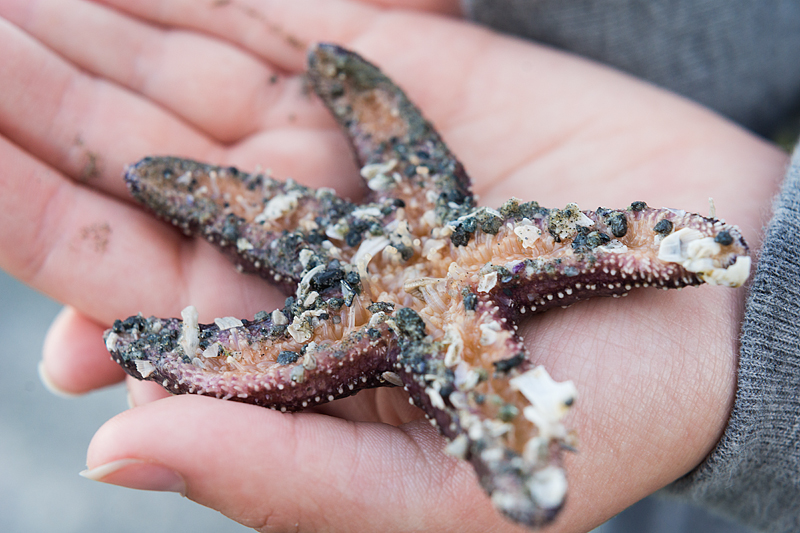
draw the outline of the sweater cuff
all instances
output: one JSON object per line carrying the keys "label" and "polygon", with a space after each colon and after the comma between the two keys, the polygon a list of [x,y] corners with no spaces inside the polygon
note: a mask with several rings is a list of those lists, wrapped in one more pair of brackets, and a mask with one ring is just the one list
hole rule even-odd
{"label": "sweater cuff", "polygon": [[715,450],[698,468],[662,491],[724,514],[752,527],[771,532],[795,532],[800,530],[800,389],[800,146],[795,151],[781,191],[775,201],[773,217],[769,224],[746,305],[741,335],[738,387],[729,424]]}

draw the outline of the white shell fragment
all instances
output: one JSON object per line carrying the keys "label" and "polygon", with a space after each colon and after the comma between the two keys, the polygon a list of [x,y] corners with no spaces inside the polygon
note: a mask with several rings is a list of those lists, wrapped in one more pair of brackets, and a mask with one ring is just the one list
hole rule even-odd
{"label": "white shell fragment", "polygon": [[551,509],[559,507],[563,503],[567,490],[567,483],[566,476],[563,469],[550,465],[534,473],[528,483],[528,487],[534,499],[542,508]]}
{"label": "white shell fragment", "polygon": [[496,321],[491,321],[493,322],[480,324],[479,327],[481,333],[479,341],[481,345],[485,346],[493,344],[495,343],[498,337],[498,333],[502,331],[502,326]]}
{"label": "white shell fragment", "polygon": [[448,346],[444,360],[445,365],[449,368],[453,367],[459,363],[464,349],[464,341],[457,327],[452,324],[448,324],[445,329],[445,336],[442,343]]}
{"label": "white shell fragment", "polygon": [[199,334],[198,313],[196,307],[189,305],[181,311],[182,323],[182,331],[179,343],[185,354],[190,357],[195,355],[199,347]]}
{"label": "white shell fragment", "polygon": [[544,367],[540,365],[524,373],[509,380],[510,387],[522,393],[535,409],[549,422],[559,422],[566,414],[578,395],[573,381],[555,382]]}
{"label": "white shell fragment", "polygon": [[498,275],[496,271],[492,271],[492,272],[482,275],[478,283],[477,292],[487,293],[493,289],[496,286]]}
{"label": "white shell fragment", "polygon": [[137,372],[144,378],[149,377],[156,369],[154,365],[150,361],[142,360],[134,360]]}
{"label": "white shell fragment", "polygon": [[272,310],[271,316],[271,320],[274,325],[285,325],[289,324],[288,319],[284,313],[280,309]]}
{"label": "white shell fragment", "polygon": [[252,243],[251,243],[246,239],[242,237],[241,237],[236,241],[237,250],[241,252],[254,249],[254,247]]}
{"label": "white shell fragment", "polygon": [[204,358],[214,358],[219,356],[221,352],[221,345],[219,342],[215,342],[210,345],[201,353]]}
{"label": "white shell fragment", "polygon": [[526,443],[523,456],[528,461],[537,462],[538,458],[546,456],[549,443],[553,439],[562,439],[566,437],[566,430],[561,421],[573,404],[577,396],[577,391],[573,381],[558,382],[554,381],[542,365],[537,367],[509,380],[510,388],[520,391],[531,404],[523,409],[523,416],[537,427],[539,434]]}
{"label": "white shell fragment", "polygon": [[310,340],[313,334],[313,330],[307,319],[302,316],[295,316],[292,323],[288,326],[287,330],[291,337],[298,343],[302,344]]}
{"label": "white shell fragment", "polygon": [[738,256],[734,264],[727,268],[721,266],[719,256],[722,252],[722,248],[712,237],[703,235],[700,231],[689,228],[683,228],[663,238],[660,244],[658,255],[658,260],[677,263],[690,272],[696,273],[704,281],[710,284],[737,287],[742,285],[750,275],[751,259],[746,256]]}
{"label": "white shell fragment", "polygon": [[364,269],[368,265],[372,258],[391,243],[386,237],[380,236],[378,237],[372,237],[362,241],[357,251],[350,262],[355,265],[359,265],[363,263]]}
{"label": "white shell fragment", "polygon": [[368,164],[361,168],[360,173],[362,177],[366,180],[368,186],[371,190],[378,191],[386,190],[392,187],[396,184],[396,178],[390,174],[398,163],[397,159],[392,159],[384,163],[376,163]]}
{"label": "white shell fragment", "polygon": [[242,327],[243,325],[242,321],[234,317],[224,317],[220,318],[215,318],[214,322],[221,332],[222,331],[239,327]]}
{"label": "white shell fragment", "polygon": [[269,200],[265,206],[263,212],[255,217],[255,222],[264,222],[277,220],[287,214],[294,210],[298,207],[298,201],[302,194],[296,190],[289,193],[278,195]]}
{"label": "white shell fragment", "polygon": [[715,269],[709,274],[705,274],[703,278],[708,284],[717,285],[732,287],[738,287],[744,284],[750,274],[752,260],[749,256],[738,256],[734,264],[725,269]]}
{"label": "white shell fragment", "polygon": [[381,378],[385,381],[390,383],[396,386],[401,387],[404,385],[402,381],[399,376],[395,373],[390,371],[382,372]]}
{"label": "white shell fragment", "polygon": [[623,254],[628,251],[628,247],[617,239],[612,239],[608,244],[598,246],[597,249],[598,252],[614,253]]}
{"label": "white shell fragment", "polygon": [[447,444],[444,451],[448,454],[459,459],[465,459],[469,446],[469,440],[464,433],[460,434],[454,439]]}
{"label": "white shell fragment", "polygon": [[107,336],[105,341],[106,349],[110,352],[116,349],[116,344],[119,340],[119,336],[116,332],[111,331]]}
{"label": "white shell fragment", "polygon": [[524,224],[518,225],[514,228],[514,232],[520,240],[523,248],[533,248],[536,242],[541,236],[541,230],[533,225],[522,223]]}

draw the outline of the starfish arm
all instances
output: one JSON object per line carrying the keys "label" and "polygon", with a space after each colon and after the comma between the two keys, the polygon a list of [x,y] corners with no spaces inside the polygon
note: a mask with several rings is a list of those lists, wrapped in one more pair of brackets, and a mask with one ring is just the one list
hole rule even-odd
{"label": "starfish arm", "polygon": [[327,277],[331,283],[340,281],[345,274],[342,265],[360,258],[359,250],[364,241],[373,238],[360,255],[377,246],[390,243],[387,227],[400,206],[391,200],[358,206],[340,198],[330,189],[312,189],[290,181],[282,182],[259,173],[248,174],[231,167],[221,167],[173,157],[147,157],[127,169],[125,179],[134,197],[164,219],[183,229],[188,234],[200,235],[215,245],[244,271],[256,273],[291,294],[306,274],[320,265],[326,266],[316,277]]}
{"label": "starfish arm", "polygon": [[448,220],[458,216],[473,206],[474,199],[470,190],[470,181],[462,165],[449,150],[433,127],[400,89],[376,67],[354,53],[330,44],[320,44],[310,51],[308,75],[313,87],[350,139],[363,177],[371,192],[371,197],[379,201],[389,198],[402,200],[413,213],[412,220],[422,217],[435,218],[439,221]]}
{"label": "starfish arm", "polygon": [[[463,260],[484,265],[478,270],[477,297],[488,296],[506,311],[509,318],[528,313],[541,312],[556,306],[566,306],[578,301],[597,296],[622,296],[637,287],[677,288],[705,283],[738,287],[748,278],[750,267],[747,246],[737,228],[721,221],[678,210],[649,208],[641,202],[636,202],[622,211],[601,208],[596,211],[581,211],[572,203],[564,209],[538,210],[507,217],[494,235],[477,230],[473,241],[459,250]],[[491,257],[486,256],[486,250],[492,250]]]}
{"label": "starfish arm", "polygon": [[216,319],[214,325],[197,324],[197,311],[190,306],[182,312],[183,320],[136,316],[117,322],[105,333],[105,341],[113,359],[135,378],[157,382],[173,394],[199,394],[264,406],[284,411],[300,409],[351,395],[362,389],[385,385],[382,373],[389,370],[397,348],[395,337],[388,325],[379,320],[354,328],[342,323],[341,316],[347,316],[348,308],[313,313],[293,322],[289,306],[270,314],[260,313],[253,322],[229,317]]}
{"label": "starfish arm", "polygon": [[395,371],[414,402],[451,442],[446,451],[460,458],[469,460],[496,506],[511,519],[529,526],[540,526],[552,520],[562,506],[566,495],[566,478],[561,465],[562,451],[570,447],[575,438],[565,430],[561,420],[577,396],[572,382],[555,383],[542,367],[533,368],[514,325],[501,315],[501,310],[490,301],[482,301],[474,309],[462,310],[460,320],[454,320],[437,340],[426,333],[429,329],[419,314],[409,308],[402,308],[395,314],[394,321],[400,336],[400,348]]}

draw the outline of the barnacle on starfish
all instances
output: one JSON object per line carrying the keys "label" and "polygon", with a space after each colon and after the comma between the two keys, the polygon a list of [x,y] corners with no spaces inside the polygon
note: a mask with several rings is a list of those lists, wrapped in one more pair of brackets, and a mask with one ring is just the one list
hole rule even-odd
{"label": "barnacle on starfish", "polygon": [[723,222],[671,209],[653,209],[638,201],[625,208],[582,211],[574,204],[555,210],[512,198],[497,209],[476,206],[465,170],[406,96],[381,72],[355,54],[331,45],[319,45],[310,52],[308,75],[312,85],[351,140],[369,193],[360,205],[338,197],[332,189],[310,189],[292,181],[170,157],[149,157],[130,167],[125,177],[133,195],[157,214],[191,234],[206,237],[245,271],[257,273],[289,294],[284,308],[257,314],[252,321],[227,317],[202,326],[193,307],[184,308],[181,320],[136,316],[115,323],[104,337],[112,356],[132,376],[161,383],[171,393],[193,393],[252,403],[286,411],[342,398],[367,387],[402,385],[450,441],[447,451],[472,463],[496,507],[513,520],[533,527],[551,521],[563,504],[567,486],[561,463],[561,452],[574,446],[574,437],[561,422],[578,395],[571,381],[559,383],[528,358],[516,325],[520,317],[595,296],[621,296],[636,287],[680,287],[704,282],[732,286],[744,283],[751,265],[740,231]]}

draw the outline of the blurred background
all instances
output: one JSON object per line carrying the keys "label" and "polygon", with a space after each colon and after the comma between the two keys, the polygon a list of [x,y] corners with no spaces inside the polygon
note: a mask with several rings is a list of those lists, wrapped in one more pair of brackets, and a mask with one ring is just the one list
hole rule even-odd
{"label": "blurred background", "polygon": [[0,533],[54,532],[65,533],[173,533],[177,532],[212,533],[240,533],[252,530],[229,520],[220,514],[171,493],[151,493],[102,484],[82,478],[77,473],[85,468],[86,450],[93,434],[104,422],[127,408],[126,390],[120,386],[74,398],[57,397],[46,390],[38,378],[37,368],[45,333],[61,305],[26,287],[0,270],[0,362],[2,366],[0,373]]}

